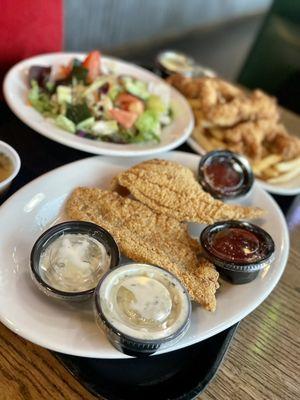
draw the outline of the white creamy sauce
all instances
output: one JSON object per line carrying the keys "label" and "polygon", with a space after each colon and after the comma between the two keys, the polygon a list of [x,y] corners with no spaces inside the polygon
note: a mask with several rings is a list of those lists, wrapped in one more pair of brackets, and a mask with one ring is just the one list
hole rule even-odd
{"label": "white creamy sauce", "polygon": [[40,264],[41,277],[51,286],[56,289],[69,292],[77,292],[91,289],[95,287],[103,274],[109,268],[111,256],[108,255],[104,245],[89,235],[83,234],[64,234],[55,240],[45,249],[41,255]]}
{"label": "white creamy sauce", "polygon": [[160,59],[160,63],[168,70],[174,72],[181,73],[193,71],[194,65],[191,59],[182,54],[172,53],[165,53]]}
{"label": "white creamy sauce", "polygon": [[125,313],[128,317],[134,319],[137,323],[139,320],[146,321],[163,322],[170,314],[172,307],[172,298],[167,288],[161,283],[154,279],[144,276],[135,276],[130,277],[121,284],[117,293],[117,298],[118,306],[122,308]]}
{"label": "white creamy sauce", "polygon": [[100,288],[100,301],[103,313],[106,319],[117,329],[124,334],[140,339],[153,340],[167,337],[176,332],[185,322],[189,313],[189,300],[184,290],[177,280],[165,271],[148,265],[140,264],[133,264],[119,267],[108,275],[103,282]]}

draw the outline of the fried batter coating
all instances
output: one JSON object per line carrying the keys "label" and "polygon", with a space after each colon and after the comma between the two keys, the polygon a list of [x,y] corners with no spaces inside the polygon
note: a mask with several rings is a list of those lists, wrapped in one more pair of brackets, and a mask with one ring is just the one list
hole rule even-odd
{"label": "fried batter coating", "polygon": [[230,150],[236,149],[238,145],[239,152],[245,155],[250,159],[254,161],[259,160],[267,153],[277,154],[281,155],[283,160],[289,160],[295,158],[300,155],[300,139],[294,136],[289,135],[284,126],[276,121],[265,119],[260,119],[260,120],[241,123],[231,128],[222,129],[218,128],[205,129],[206,134],[216,134],[220,136],[222,141],[226,144],[226,148]]}
{"label": "fried batter coating", "polygon": [[194,136],[199,143],[206,138],[208,142],[214,138],[218,138],[220,144],[212,145],[214,149],[225,148],[229,150],[243,154],[254,162],[258,161],[270,154],[277,154],[281,156],[283,161],[293,160],[300,156],[300,139],[288,133],[284,127],[279,121],[280,116],[278,107],[275,99],[258,90],[248,93],[219,78],[192,78],[184,77],[178,74],[170,77],[168,81],[187,97],[194,112],[197,130]]}
{"label": "fried batter coating", "polygon": [[287,161],[291,160],[300,156],[300,139],[295,136],[289,135],[285,129],[283,130],[279,130],[271,132],[267,135],[265,141],[265,145],[271,153],[277,154],[281,155],[282,160]]}
{"label": "fried batter coating", "polygon": [[170,76],[167,80],[169,83],[177,89],[185,96],[192,99],[196,99],[200,100],[202,106],[214,105],[223,98],[229,100],[233,98],[242,94],[241,90],[228,82],[225,81],[218,78],[193,78],[185,77],[179,74],[175,74]]}
{"label": "fried batter coating", "polygon": [[240,145],[238,151],[245,155],[252,160],[260,160],[264,155],[264,145],[268,137],[272,134],[277,135],[277,134],[285,131],[284,127],[276,122],[271,120],[262,119],[260,120],[241,123],[231,128],[222,129],[218,128],[212,128],[212,131],[218,132],[222,136],[222,140],[227,144],[227,149],[232,150],[236,145]]}
{"label": "fried batter coating", "polygon": [[276,103],[274,99],[264,94],[263,92],[256,90],[251,94],[238,96],[227,102],[220,102],[213,106],[203,110],[204,117],[206,122],[206,126],[215,126],[228,127],[248,120],[253,121],[261,118],[266,119],[278,120],[279,116]]}
{"label": "fried batter coating", "polygon": [[143,162],[119,174],[112,182],[112,190],[117,190],[116,182],[122,187],[128,189],[133,197],[157,212],[175,218],[180,221],[203,223],[210,224],[219,221],[229,219],[253,219],[262,216],[264,212],[260,208],[226,204],[219,200],[214,199],[210,194],[204,191],[196,180],[191,170],[177,163],[165,160],[156,159]]}
{"label": "fried batter coating", "polygon": [[114,237],[120,247],[121,253],[135,261],[149,263],[162,267],[175,274],[187,289],[192,299],[196,301],[208,310],[214,311],[216,307],[215,293],[218,287],[218,273],[210,262],[200,256],[201,249],[199,244],[189,236],[186,225],[180,223],[176,220],[165,215],[157,214],[140,202],[127,198],[122,197],[116,193],[99,189],[85,188],[76,188],[67,202],[66,210],[69,218],[93,222],[107,229]]}
{"label": "fried batter coating", "polygon": [[240,89],[229,83],[219,78],[212,78],[208,77],[198,78],[190,78],[179,75],[174,75],[167,80],[189,99],[197,99],[199,103],[199,108],[202,113],[202,122],[204,127],[210,127],[214,126],[223,127],[227,127],[232,126],[244,121],[261,119],[271,119],[276,121],[280,118],[275,98],[269,96],[258,89],[249,94],[245,93]]}

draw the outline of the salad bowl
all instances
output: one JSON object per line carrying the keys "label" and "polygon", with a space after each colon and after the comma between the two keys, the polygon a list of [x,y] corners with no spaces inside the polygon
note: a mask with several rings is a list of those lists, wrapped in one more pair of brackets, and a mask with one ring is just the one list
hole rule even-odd
{"label": "salad bowl", "polygon": [[[194,124],[192,112],[185,98],[161,79],[152,73],[138,66],[110,57],[101,57],[101,70],[103,75],[85,86],[84,90],[89,91],[99,84],[99,78],[104,78],[103,85],[97,86],[97,94],[107,88],[107,81],[111,79],[109,93],[102,93],[101,97],[104,102],[110,102],[109,118],[96,117],[92,122],[94,116],[87,114],[83,120],[77,119],[76,124],[71,120],[70,113],[62,111],[70,93],[70,83],[62,75],[62,69],[70,68],[71,63],[77,66],[77,70],[84,66],[87,59],[86,55],[81,53],[53,53],[34,57],[24,60],[17,64],[7,73],[4,83],[4,95],[9,106],[16,115],[26,124],[36,131],[52,140],[73,148],[92,153],[119,156],[131,156],[152,155],[175,148],[184,143],[191,133]],[[130,122],[123,116],[128,117],[127,103],[124,98],[124,94],[138,99],[143,105],[143,113],[148,112],[147,119],[139,114],[135,121],[135,132],[132,136]],[[168,97],[167,111],[162,122],[156,123],[156,132],[153,125],[153,109],[148,109],[151,97],[164,103]],[[45,74],[32,74],[33,67],[42,67],[46,71],[49,66],[52,74],[56,74],[56,79],[52,83],[52,89],[46,81],[42,96],[39,96]],[[109,96],[119,85],[122,79],[123,93],[123,101],[118,97],[112,100]],[[43,100],[47,90],[54,90],[54,94],[51,98],[51,106]],[[103,133],[103,125],[108,123],[107,119],[111,123],[114,136],[107,130]],[[91,106],[100,108],[104,105],[96,103]],[[114,130],[117,125],[122,132]],[[80,114],[87,110],[79,109]],[[76,82],[75,89],[79,91],[78,86]],[[132,112],[138,114],[139,109]],[[123,113],[120,117],[120,108]]]}

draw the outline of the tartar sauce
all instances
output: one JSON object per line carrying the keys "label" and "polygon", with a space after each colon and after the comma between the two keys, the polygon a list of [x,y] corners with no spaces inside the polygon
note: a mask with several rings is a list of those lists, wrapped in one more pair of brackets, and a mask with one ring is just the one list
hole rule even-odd
{"label": "tartar sauce", "polygon": [[194,60],[182,53],[171,51],[165,51],[167,52],[163,52],[158,55],[158,61],[161,66],[168,71],[172,73],[182,73],[182,74],[190,72],[193,70],[195,64]]}
{"label": "tartar sauce", "polygon": [[152,340],[160,339],[172,335],[182,327],[189,316],[189,298],[182,286],[171,274],[159,268],[141,264],[132,264],[122,266],[111,272],[103,281],[99,290],[101,308],[106,320],[123,334],[139,339]]}
{"label": "tartar sauce", "polygon": [[109,267],[111,258],[103,244],[89,235],[77,233],[79,234],[64,234],[52,242],[43,252],[40,259],[40,269],[42,278],[51,286],[56,289],[67,292],[78,292],[88,290],[94,288],[103,274]]}

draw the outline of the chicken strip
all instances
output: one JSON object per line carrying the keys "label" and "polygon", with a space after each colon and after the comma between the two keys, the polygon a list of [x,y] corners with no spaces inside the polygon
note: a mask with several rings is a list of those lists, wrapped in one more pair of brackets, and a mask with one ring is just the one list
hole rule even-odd
{"label": "chicken strip", "polygon": [[290,135],[282,124],[280,124],[276,121],[265,119],[261,119],[256,121],[250,121],[241,123],[231,128],[217,128],[203,129],[199,134],[207,133],[211,135],[220,137],[226,148],[231,150],[234,148],[238,148],[240,153],[244,154],[251,160],[259,160],[264,157],[265,153],[270,154],[277,154],[281,155],[283,160],[290,160],[300,156],[300,140],[298,137]]}
{"label": "chicken strip", "polygon": [[201,77],[203,78],[190,78],[177,75],[168,78],[168,82],[179,90],[185,96],[189,99],[198,101],[198,108],[202,113],[202,127],[230,127],[244,121],[251,121],[263,118],[275,121],[279,120],[279,112],[275,98],[269,96],[260,90],[256,90],[249,94],[243,91],[239,88],[219,78]]}
{"label": "chicken strip", "polygon": [[112,183],[111,189],[119,191],[118,185],[127,189],[135,198],[155,211],[177,219],[177,220],[182,221],[211,224],[218,221],[232,219],[252,219],[257,218],[263,215],[264,211],[260,208],[226,204],[219,200],[214,199],[210,194],[204,191],[196,180],[191,170],[177,163],[165,160],[154,159],[140,163],[115,177]]}
{"label": "chicken strip", "polygon": [[283,126],[274,121],[263,119],[255,121],[250,121],[241,123],[231,128],[213,128],[207,131],[213,134],[218,134],[222,139],[225,144],[225,147],[231,150],[236,146],[240,146],[240,152],[252,160],[258,160],[262,158],[264,154],[264,146],[266,139],[271,132],[277,133],[285,130]]}
{"label": "chicken strip", "polygon": [[216,307],[215,293],[218,286],[218,273],[210,262],[200,256],[201,248],[199,244],[189,236],[186,225],[180,223],[174,219],[161,214],[157,214],[141,203],[131,199],[122,197],[116,193],[99,189],[85,188],[77,188],[72,194],[67,203],[66,210],[69,218],[93,222],[107,229],[113,236],[120,247],[122,254],[135,261],[150,263],[162,267],[176,275],[186,288],[192,298],[208,310],[214,311]]}
{"label": "chicken strip", "polygon": [[225,99],[230,100],[237,96],[242,95],[242,90],[228,82],[224,81],[219,78],[202,77],[198,78],[194,78],[186,77],[180,74],[173,74],[166,80],[185,96],[192,99],[198,99],[202,106],[208,106],[215,105],[218,100]]}
{"label": "chicken strip", "polygon": [[300,138],[289,134],[284,128],[280,130],[280,125],[277,130],[274,130],[267,135],[266,136],[264,145],[266,146],[271,153],[282,155],[281,156],[284,161],[289,161],[294,159],[300,156]]}

